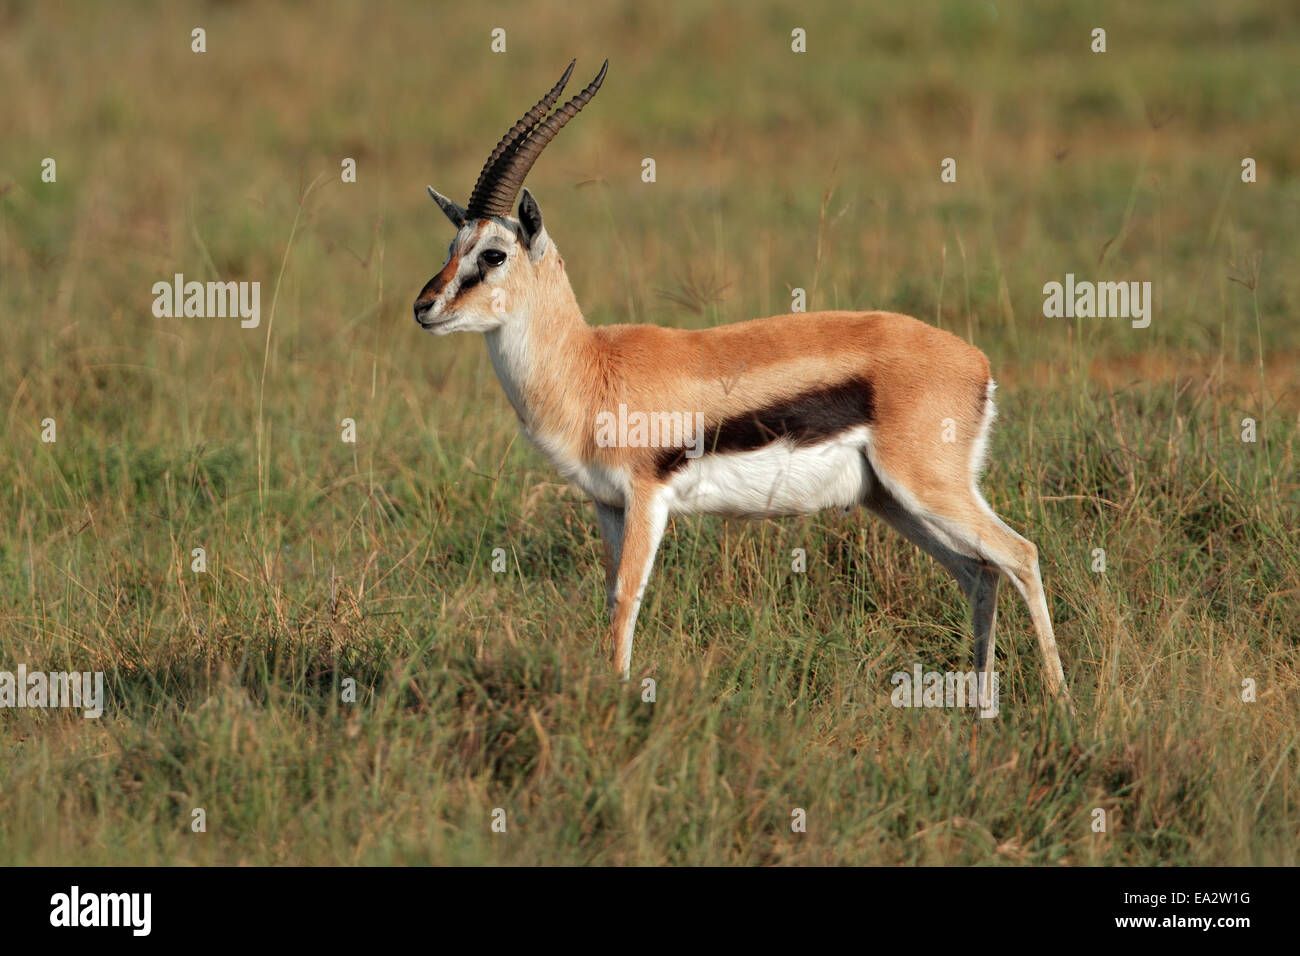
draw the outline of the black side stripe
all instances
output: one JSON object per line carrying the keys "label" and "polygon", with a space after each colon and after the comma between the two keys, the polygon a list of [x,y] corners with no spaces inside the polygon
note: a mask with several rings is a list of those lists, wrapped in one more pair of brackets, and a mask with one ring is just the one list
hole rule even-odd
{"label": "black side stripe", "polygon": [[[752,451],[782,440],[788,441],[796,447],[812,445],[828,440],[841,432],[874,422],[875,414],[873,386],[866,378],[853,378],[836,385],[817,388],[763,408],[731,417],[714,426],[706,426],[703,447],[704,454]],[[665,448],[660,451],[655,462],[658,478],[665,479],[689,462],[684,448]]]}

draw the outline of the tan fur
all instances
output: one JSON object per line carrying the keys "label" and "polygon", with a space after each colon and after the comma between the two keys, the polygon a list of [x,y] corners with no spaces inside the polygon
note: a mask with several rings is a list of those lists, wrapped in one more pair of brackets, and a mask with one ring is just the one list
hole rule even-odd
{"label": "tan fur", "polygon": [[[990,378],[989,364],[982,352],[953,335],[907,316],[888,312],[821,312],[780,315],[702,330],[684,330],[645,325],[587,326],[557,255],[536,276],[548,286],[534,296],[540,305],[531,320],[536,361],[525,391],[531,429],[559,439],[575,455],[646,472],[651,460],[645,449],[596,447],[594,415],[624,402],[630,409],[707,409],[712,417],[725,418],[805,391],[812,385],[828,385],[863,374],[876,386],[878,424],[875,429],[879,450],[890,470],[919,491],[943,493],[943,474],[965,475],[982,410],[983,391]],[[949,417],[955,420],[957,443],[941,442],[941,422]]]}

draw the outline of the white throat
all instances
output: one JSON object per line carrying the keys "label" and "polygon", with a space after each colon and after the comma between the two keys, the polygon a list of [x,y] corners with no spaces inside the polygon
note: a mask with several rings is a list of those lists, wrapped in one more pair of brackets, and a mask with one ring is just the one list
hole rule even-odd
{"label": "white throat", "polygon": [[507,397],[521,422],[527,427],[530,423],[524,397],[531,350],[529,339],[529,322],[521,317],[516,317],[501,326],[486,333],[485,337],[492,365]]}

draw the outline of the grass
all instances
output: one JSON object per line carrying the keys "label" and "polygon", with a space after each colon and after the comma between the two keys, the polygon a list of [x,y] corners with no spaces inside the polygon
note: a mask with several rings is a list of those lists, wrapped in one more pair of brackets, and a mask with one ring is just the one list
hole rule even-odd
{"label": "grass", "polygon": [[[1295,865],[1300,795],[1299,327],[1300,151],[1294,138],[1300,18],[1266,1],[1166,5],[924,3],[849,12],[835,5],[678,3],[654,9],[631,3],[576,10],[554,3],[313,9],[229,3],[110,8],[16,3],[0,6],[0,302],[5,429],[0,443],[0,668],[104,670],[108,709],[99,721],[62,711],[0,710],[0,862],[24,864],[403,863]],[[1007,587],[999,616],[1000,717],[889,706],[893,672],[970,667],[965,601],[935,564],[862,513],[773,522],[675,521],[641,614],[630,686],[608,677],[599,545],[590,508],[521,440],[479,340],[422,336],[408,311],[450,238],[423,184],[464,199],[491,144],[576,53],[583,77],[610,56],[608,84],[529,178],[589,319],[703,326],[789,310],[792,288],[808,290],[810,306],[906,310],[967,337],[989,353],[1002,388],[986,491],[996,510],[1039,545],[1077,722],[1047,706],[1027,614]],[[1155,321],[1044,319],[1042,285],[1065,276],[1152,281]],[[262,323],[152,317],[152,283],[185,278],[262,281]],[[1089,53],[1089,30],[1107,27],[1108,53]],[[508,53],[488,52],[491,27],[507,29]],[[808,54],[789,52],[793,27],[808,30]],[[338,181],[342,157],[357,159],[357,183]],[[1258,160],[1258,183],[1240,182],[1242,157]],[[958,182],[939,182],[942,158],[957,159]],[[194,26],[207,29],[207,53],[189,51]],[[40,181],[42,158],[57,160],[57,183]],[[640,181],[643,157],[656,158],[657,182]],[[356,420],[356,444],[340,441],[342,418]],[[206,549],[207,573],[189,570],[195,547]]]}

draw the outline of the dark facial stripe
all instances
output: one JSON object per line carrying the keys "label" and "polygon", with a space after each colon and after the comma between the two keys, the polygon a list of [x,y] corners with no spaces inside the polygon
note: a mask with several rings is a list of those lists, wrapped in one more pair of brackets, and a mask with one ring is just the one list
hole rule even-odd
{"label": "dark facial stripe", "polygon": [[483,278],[483,268],[480,266],[462,281],[457,291],[456,296],[458,298],[463,295],[469,290],[480,283]]}
{"label": "dark facial stripe", "polygon": [[[874,422],[874,398],[872,384],[864,378],[855,378],[836,385],[818,388],[769,406],[726,419],[719,424],[707,427],[703,448],[705,454],[753,451],[783,439],[797,447],[813,445],[828,440],[841,432]],[[682,448],[662,449],[656,459],[657,475],[663,480],[690,461]]]}
{"label": "dark facial stripe", "polygon": [[[453,240],[447,262],[437,275],[430,279],[423,288],[415,304],[416,311],[434,301],[447,285],[455,279],[462,261],[462,254],[456,251],[458,247],[466,251],[474,247],[487,223],[479,222],[467,240]],[[463,285],[458,294],[478,283],[482,278],[481,267],[478,274]]]}

